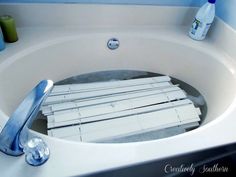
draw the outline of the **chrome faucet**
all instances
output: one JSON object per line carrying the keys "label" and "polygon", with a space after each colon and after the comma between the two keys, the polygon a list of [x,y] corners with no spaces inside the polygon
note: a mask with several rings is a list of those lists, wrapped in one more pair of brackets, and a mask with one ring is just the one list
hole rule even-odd
{"label": "chrome faucet", "polygon": [[34,166],[38,166],[44,163],[48,160],[50,152],[45,142],[31,131],[29,130],[39,111],[42,103],[49,94],[53,87],[53,82],[50,80],[43,80],[32,90],[22,102],[11,116],[6,124],[0,134],[0,149],[3,153],[14,156],[19,156],[25,153],[25,159],[27,163]]}

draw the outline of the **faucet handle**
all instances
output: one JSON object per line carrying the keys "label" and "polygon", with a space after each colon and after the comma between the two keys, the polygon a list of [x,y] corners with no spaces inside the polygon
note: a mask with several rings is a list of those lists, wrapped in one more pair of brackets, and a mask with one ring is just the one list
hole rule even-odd
{"label": "faucet handle", "polygon": [[49,157],[50,153],[49,149],[47,145],[41,138],[37,137],[34,137],[28,141],[24,145],[23,150],[25,154],[25,159],[27,163],[33,166],[37,166],[41,165],[47,161]]}

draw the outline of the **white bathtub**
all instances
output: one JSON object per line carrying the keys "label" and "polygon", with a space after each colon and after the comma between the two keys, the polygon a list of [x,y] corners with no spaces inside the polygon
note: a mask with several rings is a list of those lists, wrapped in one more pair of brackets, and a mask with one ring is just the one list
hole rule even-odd
{"label": "white bathtub", "polygon": [[[105,30],[95,31],[91,30],[86,32],[81,31],[80,35],[73,34],[69,32],[62,37],[58,36],[49,37],[51,32],[47,29],[48,40],[31,46],[12,55],[2,62],[0,66],[0,105],[1,111],[8,116],[16,107],[19,102],[34,85],[41,80],[47,78],[57,81],[71,76],[98,71],[125,69],[147,71],[159,73],[172,76],[181,80],[193,86],[202,93],[206,100],[208,108],[207,116],[201,127],[192,131],[173,137],[157,140],[144,142],[120,144],[103,144],[81,143],[71,142],[53,138],[40,134],[50,147],[51,152],[51,156],[48,162],[40,168],[44,168],[43,174],[57,174],[61,171],[51,171],[50,168],[63,166],[63,173],[70,175],[75,174],[81,174],[113,168],[157,159],[208,148],[230,143],[236,142],[235,138],[233,122],[235,122],[233,114],[236,113],[235,101],[236,85],[236,79],[235,72],[236,66],[234,60],[215,48],[206,43],[199,45],[199,43],[191,40],[182,32],[175,32],[171,30],[164,29],[164,30],[159,29],[158,33],[154,30],[138,30],[130,29],[117,32],[110,32]],[[2,166],[8,166],[9,164],[20,165],[29,170],[31,168],[25,164],[24,160],[17,160],[13,157],[7,156],[1,153],[0,162]],[[114,36],[120,40],[120,46],[117,50],[111,51],[106,46],[107,40]]]}
{"label": "white bathtub", "polygon": [[[141,28],[133,28],[99,28],[95,29],[67,28],[23,28],[19,30],[21,40],[17,43],[7,45],[7,49],[0,53],[0,106],[1,114],[0,121],[2,128],[9,116],[31,88],[43,79],[51,79],[55,82],[69,77],[90,72],[110,70],[136,70],[153,72],[168,75],[181,80],[195,87],[204,97],[207,103],[208,111],[205,119],[201,127],[189,132],[168,138],[144,142],[117,144],[106,144],[78,143],[54,138],[39,134],[47,143],[51,152],[49,160],[42,166],[35,168],[25,163],[24,156],[18,157],[13,157],[0,153],[0,170],[3,176],[33,176],[65,176],[80,175],[151,161],[182,154],[236,142],[235,130],[236,100],[236,62],[231,55],[214,43],[213,38],[201,43],[190,39],[187,35],[187,28],[183,27]],[[106,43],[112,36],[120,39],[120,47],[116,50],[112,51],[107,48]]]}

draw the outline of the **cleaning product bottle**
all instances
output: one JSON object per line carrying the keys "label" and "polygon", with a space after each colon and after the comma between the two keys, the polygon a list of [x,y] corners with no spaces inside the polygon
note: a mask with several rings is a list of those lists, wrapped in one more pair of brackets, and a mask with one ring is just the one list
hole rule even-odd
{"label": "cleaning product bottle", "polygon": [[197,40],[201,40],[205,39],[207,33],[214,19],[215,15],[215,4],[216,0],[208,0],[208,2],[203,5],[199,10],[196,15],[191,28],[189,32],[189,36],[194,39]]}

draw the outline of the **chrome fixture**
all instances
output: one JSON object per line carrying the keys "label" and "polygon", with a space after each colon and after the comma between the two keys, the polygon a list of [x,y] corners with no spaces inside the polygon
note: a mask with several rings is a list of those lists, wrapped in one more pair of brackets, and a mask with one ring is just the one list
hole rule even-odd
{"label": "chrome fixture", "polygon": [[53,82],[50,80],[43,80],[32,90],[22,102],[11,116],[0,134],[0,150],[6,154],[14,156],[19,156],[25,153],[25,159],[27,163],[34,166],[38,166],[44,163],[48,160],[50,152],[45,142],[31,131],[29,129],[36,117],[40,109],[41,105],[52,89],[53,87]]}
{"label": "chrome fixture", "polygon": [[110,38],[112,39],[109,39],[107,43],[107,47],[112,50],[114,50],[118,48],[120,44],[119,40],[115,38]]}

